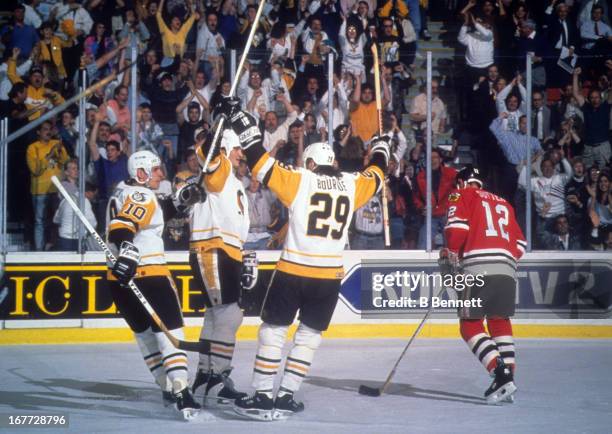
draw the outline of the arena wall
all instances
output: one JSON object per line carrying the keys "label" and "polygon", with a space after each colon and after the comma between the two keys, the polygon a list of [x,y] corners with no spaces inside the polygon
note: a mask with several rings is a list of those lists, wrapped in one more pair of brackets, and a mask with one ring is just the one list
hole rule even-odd
{"label": "arena wall", "polygon": [[[82,254],[46,253],[10,253],[7,257],[4,286],[0,291],[0,344],[98,342],[121,342],[132,340],[131,334],[115,308],[105,287],[105,263],[101,253]],[[523,257],[519,265],[515,325],[515,333],[517,337],[612,338],[612,254],[601,252],[532,252]],[[346,275],[342,283],[341,295],[327,337],[368,338],[401,338],[411,334],[428,306],[393,308],[379,308],[380,300],[429,299],[441,290],[440,281],[424,278],[415,285],[400,281],[373,289],[374,276],[399,276],[413,275],[432,276],[439,274],[436,261],[437,252],[407,251],[345,251],[344,258]],[[199,335],[203,302],[201,290],[193,287],[186,252],[168,253],[170,268],[175,279],[185,319],[187,336],[194,339]],[[261,305],[267,285],[280,252],[260,252],[260,279],[255,289],[243,297],[242,306],[245,312],[245,321],[239,332],[239,339],[255,339]],[[422,331],[422,337],[458,338],[456,310],[452,308],[436,308],[431,319]],[[453,300],[457,298],[454,290],[442,291],[441,300]]]}

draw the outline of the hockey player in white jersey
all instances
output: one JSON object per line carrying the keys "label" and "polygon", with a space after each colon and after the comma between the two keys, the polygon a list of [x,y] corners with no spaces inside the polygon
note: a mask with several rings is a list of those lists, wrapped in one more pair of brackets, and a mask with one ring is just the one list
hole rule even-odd
{"label": "hockey player in white jersey", "polygon": [[[255,285],[257,266],[243,267],[243,245],[248,234],[249,220],[248,203],[243,184],[234,173],[243,157],[237,135],[229,128],[222,133],[220,146],[215,147],[213,157],[202,178],[202,184],[207,194],[207,200],[192,207],[190,218],[191,232],[189,261],[196,283],[205,295],[205,311],[201,338],[211,342],[210,354],[201,354],[196,377],[192,387],[194,394],[204,393],[204,404],[230,404],[247,394],[237,391],[229,377],[236,339],[236,333],[242,322],[243,314],[238,304],[242,289],[250,289]],[[203,167],[212,139],[210,134],[205,141],[196,143],[196,154]],[[250,261],[252,253],[248,253],[244,258]]]}
{"label": "hockey player in white jersey", "polygon": [[[242,148],[253,175],[277,195],[279,199],[289,210],[289,228],[283,251],[277,265],[264,302],[252,383],[256,391],[253,396],[237,399],[234,408],[239,414],[261,420],[283,419],[304,409],[303,403],[295,401],[294,396],[308,372],[321,339],[321,333],[328,328],[339,295],[341,279],[344,275],[342,255],[347,238],[348,229],[354,210],[365,204],[381,188],[389,156],[388,138],[374,137],[372,145],[371,163],[362,173],[346,173],[337,171],[333,166],[335,155],[330,146],[324,143],[315,143],[306,148],[303,155],[305,169],[286,166],[273,158],[263,149],[261,134],[254,119],[249,113],[239,110],[236,100],[227,99],[222,102],[221,112],[226,113],[233,129],[239,136]],[[281,366],[282,358],[281,353],[288,330],[299,310],[299,322],[293,341],[293,345],[286,359],[278,393],[273,390],[275,377]]]}
{"label": "hockey player in white jersey", "polygon": [[139,289],[171,333],[179,339],[183,339],[183,319],[177,295],[177,290],[166,263],[162,234],[164,226],[164,214],[159,202],[152,190],[157,189],[163,177],[160,158],[149,151],[139,151],[131,155],[128,161],[128,170],[130,177],[123,187],[117,190],[109,202],[107,210],[107,241],[118,260],[110,270],[107,277],[113,300],[134,334],[146,364],[162,390],[164,404],[174,406],[186,420],[193,419],[198,413],[201,406],[194,401],[188,386],[187,355],[173,346],[169,340],[154,323],[134,293],[125,286],[132,278]]}

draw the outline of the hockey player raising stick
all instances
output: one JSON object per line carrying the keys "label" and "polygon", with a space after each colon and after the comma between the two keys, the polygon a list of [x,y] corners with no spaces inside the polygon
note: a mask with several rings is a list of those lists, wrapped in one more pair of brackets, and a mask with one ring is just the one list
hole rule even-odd
{"label": "hockey player raising stick", "polygon": [[[467,287],[462,294],[464,300],[475,298],[482,301],[482,307],[460,308],[460,333],[470,349],[495,379],[484,394],[488,403],[494,404],[504,400],[512,402],[512,396],[516,389],[513,378],[515,363],[515,350],[510,319],[515,313],[516,279],[517,262],[525,251],[526,243],[512,207],[507,201],[483,189],[483,181],[477,169],[469,166],[461,170],[456,177],[457,190],[449,195],[448,221],[445,230],[446,248],[441,250],[441,257],[447,258],[453,269],[461,260],[462,273],[483,276],[484,285]],[[486,317],[488,334],[482,323]]]}
{"label": "hockey player raising stick", "polygon": [[[253,116],[239,109],[239,99],[225,99],[221,104],[220,112],[228,115],[228,121],[238,136],[252,174],[272,191],[289,210],[289,227],[284,249],[278,262],[263,303],[262,323],[258,336],[258,347],[254,366],[253,385],[256,391],[253,396],[237,399],[234,408],[239,414],[261,420],[283,419],[304,409],[303,403],[295,402],[294,397],[313,362],[314,354],[321,341],[321,332],[327,329],[337,302],[343,271],[342,252],[346,243],[348,227],[355,209],[365,204],[381,187],[389,158],[388,138],[374,138],[372,145],[371,163],[363,172],[350,174],[337,171],[333,166],[335,157],[332,148],[324,143],[311,144],[303,153],[305,168],[296,169],[283,165],[268,154],[263,147],[261,133]],[[289,353],[286,359],[278,393],[274,393],[274,379],[281,366],[281,353],[288,330],[298,312],[300,321]]]}
{"label": "hockey player raising stick", "polygon": [[[210,355],[201,353],[196,377],[192,389],[194,394],[202,387],[206,402],[226,404],[247,395],[235,390],[233,383],[229,377],[236,339],[236,333],[242,322],[243,314],[238,304],[242,289],[252,289],[256,282],[257,265],[243,267],[243,244],[246,239],[250,224],[247,199],[242,182],[234,174],[243,156],[238,137],[230,128],[223,130],[220,146],[215,146],[213,157],[203,176],[202,182],[207,194],[207,201],[193,205],[190,218],[191,232],[189,261],[197,285],[204,291],[206,308],[201,338],[211,342]],[[213,138],[210,134],[206,140],[200,140],[196,145],[196,154],[203,167]],[[245,265],[253,259],[254,251],[245,255]]]}
{"label": "hockey player raising stick", "polygon": [[[186,420],[196,417],[200,407],[193,399],[188,386],[187,355],[183,351],[176,349],[155,324],[134,293],[124,286],[132,279],[173,336],[183,340],[183,319],[178,299],[176,287],[166,264],[162,234],[164,226],[164,213],[153,191],[158,188],[163,176],[159,157],[149,151],[139,151],[131,155],[128,161],[128,170],[130,178],[122,189],[117,189],[108,206],[107,226],[107,238],[110,249],[116,251],[117,261],[108,274],[109,285],[113,300],[134,334],[146,364],[162,390],[164,405],[174,405]],[[183,192],[183,196],[198,197],[197,187],[191,186]]]}

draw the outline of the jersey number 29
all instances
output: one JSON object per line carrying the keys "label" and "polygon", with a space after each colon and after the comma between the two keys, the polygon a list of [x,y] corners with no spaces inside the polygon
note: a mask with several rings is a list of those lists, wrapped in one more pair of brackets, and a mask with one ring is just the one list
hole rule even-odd
{"label": "jersey number 29", "polygon": [[[348,197],[342,195],[337,197],[335,201],[332,196],[326,193],[316,193],[311,196],[310,205],[319,208],[310,212],[308,219],[307,235],[327,238],[329,234],[333,240],[340,240],[347,223],[350,209],[350,201]],[[331,223],[332,214],[335,221],[340,225],[339,229],[331,229],[330,223]]]}

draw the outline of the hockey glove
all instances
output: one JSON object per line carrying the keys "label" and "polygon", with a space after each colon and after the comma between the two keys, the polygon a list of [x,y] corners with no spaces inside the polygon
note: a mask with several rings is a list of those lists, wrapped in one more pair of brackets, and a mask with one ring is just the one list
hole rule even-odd
{"label": "hockey glove", "polygon": [[219,116],[224,116],[229,119],[237,112],[241,110],[241,102],[239,98],[235,97],[230,97],[222,96],[221,101],[217,104],[213,110],[213,119],[216,121]]}
{"label": "hockey glove", "polygon": [[388,166],[390,155],[390,140],[389,136],[379,136],[377,135],[372,138],[371,143],[371,159],[373,160],[376,155],[380,155],[384,159],[385,167]]}
{"label": "hockey glove", "polygon": [[189,183],[180,187],[173,196],[173,204],[179,213],[187,213],[190,207],[199,202],[204,202],[206,199],[206,194],[203,188],[196,183]]}
{"label": "hockey glove", "polygon": [[245,111],[238,110],[234,112],[232,116],[229,119],[230,124],[234,132],[238,135],[241,149],[247,149],[253,145],[262,143],[262,135],[258,125],[258,123],[254,116]]}
{"label": "hockey glove", "polygon": [[[460,267],[458,255],[447,248],[440,249],[438,264],[440,268],[440,273],[442,276],[449,275],[454,275],[460,272]],[[461,290],[454,289],[459,292]]]}
{"label": "hockey glove", "polygon": [[138,248],[130,242],[124,240],[121,245],[117,260],[111,271],[111,272],[118,280],[123,285],[128,284],[135,274],[140,258],[140,256]]}
{"label": "hockey glove", "polygon": [[257,282],[258,276],[258,262],[255,251],[251,251],[243,253],[243,260],[241,272],[241,286],[243,290],[248,291],[252,290],[255,286]]}

